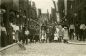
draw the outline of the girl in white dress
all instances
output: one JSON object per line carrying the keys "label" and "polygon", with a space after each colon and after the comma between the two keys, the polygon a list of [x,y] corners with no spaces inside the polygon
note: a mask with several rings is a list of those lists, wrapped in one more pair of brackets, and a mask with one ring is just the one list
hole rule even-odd
{"label": "girl in white dress", "polygon": [[54,41],[57,42],[59,37],[59,35],[58,34],[59,30],[56,26],[56,30],[54,34]]}
{"label": "girl in white dress", "polygon": [[41,39],[42,43],[44,43],[46,35],[45,31],[43,30],[42,29],[42,33],[41,37],[42,35]]}
{"label": "girl in white dress", "polygon": [[54,41],[57,42],[58,38],[56,31],[54,34]]}

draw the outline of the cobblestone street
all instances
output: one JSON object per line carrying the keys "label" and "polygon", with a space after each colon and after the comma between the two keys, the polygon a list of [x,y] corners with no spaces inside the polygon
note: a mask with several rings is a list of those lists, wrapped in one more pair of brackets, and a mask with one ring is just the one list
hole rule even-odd
{"label": "cobblestone street", "polygon": [[75,45],[71,44],[57,43],[40,43],[42,44],[38,43],[34,44],[33,42],[33,44],[29,44],[25,46],[26,48],[26,50],[18,50],[20,51],[13,53],[15,54],[4,55],[7,56],[14,56],[12,55],[17,56],[86,56],[86,45]]}
{"label": "cobblestone street", "polygon": [[0,0],[0,56],[86,56],[86,0]]}

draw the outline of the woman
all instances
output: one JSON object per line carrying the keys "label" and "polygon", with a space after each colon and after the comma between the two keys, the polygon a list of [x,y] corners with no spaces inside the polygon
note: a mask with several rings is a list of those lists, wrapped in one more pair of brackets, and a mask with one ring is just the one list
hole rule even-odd
{"label": "woman", "polygon": [[7,41],[6,38],[7,40],[6,35],[7,35],[6,28],[5,29],[3,22],[1,25],[1,47],[5,47],[7,45]]}
{"label": "woman", "polygon": [[63,37],[64,43],[68,43],[69,38],[68,31],[67,27],[64,27],[63,33]]}

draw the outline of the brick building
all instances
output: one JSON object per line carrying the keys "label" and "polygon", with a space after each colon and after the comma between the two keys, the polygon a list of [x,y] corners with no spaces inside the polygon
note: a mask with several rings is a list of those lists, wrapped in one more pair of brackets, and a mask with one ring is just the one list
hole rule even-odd
{"label": "brick building", "polygon": [[[86,18],[86,0],[68,0],[66,1],[66,0],[58,0],[58,8],[59,8],[59,13],[60,13],[60,19],[62,19],[63,21],[65,21],[65,19],[67,19],[67,21],[69,24],[72,24],[73,23],[73,24],[79,23],[80,24],[80,23],[83,23],[86,24],[86,19],[85,18]],[[66,7],[65,7],[65,2],[66,2]],[[65,15],[65,11],[67,14]],[[65,10],[65,9],[67,9]],[[65,17],[65,18],[64,18]],[[62,18],[63,18],[63,19]]]}

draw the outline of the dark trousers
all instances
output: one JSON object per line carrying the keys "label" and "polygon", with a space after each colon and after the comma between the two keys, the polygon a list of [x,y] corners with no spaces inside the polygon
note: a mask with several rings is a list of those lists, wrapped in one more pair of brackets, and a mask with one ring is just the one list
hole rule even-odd
{"label": "dark trousers", "polygon": [[59,36],[58,41],[58,42],[62,42],[63,36]]}
{"label": "dark trousers", "polygon": [[84,40],[84,33],[83,29],[80,29],[80,35],[79,33],[80,37],[79,35],[80,41],[82,41]]}
{"label": "dark trousers", "polygon": [[2,31],[1,34],[1,47],[5,47],[7,44],[7,42],[5,41],[7,41],[5,32]]}
{"label": "dark trousers", "polygon": [[23,43],[28,44],[28,36],[26,34],[23,41]]}
{"label": "dark trousers", "polygon": [[45,41],[45,39],[41,39],[41,42],[44,43]]}
{"label": "dark trousers", "polygon": [[50,35],[49,38],[49,42],[52,42],[53,39],[53,35]]}
{"label": "dark trousers", "polygon": [[79,40],[79,33],[77,31],[76,34],[77,40]]}
{"label": "dark trousers", "polygon": [[33,41],[34,35],[29,35],[28,39],[29,38],[30,39],[30,43],[34,42]]}
{"label": "dark trousers", "polygon": [[21,33],[19,33],[19,42],[21,42],[22,38],[23,37]]}
{"label": "dark trousers", "polygon": [[86,39],[86,28],[84,31],[84,40],[82,41],[85,41]]}
{"label": "dark trousers", "polygon": [[74,29],[70,29],[70,40],[74,40],[74,37],[73,32],[74,34]]}
{"label": "dark trousers", "polygon": [[49,42],[49,36],[50,38],[49,34],[50,33],[47,34],[46,43]]}
{"label": "dark trousers", "polygon": [[83,29],[83,34],[82,41],[85,41],[85,37],[86,37],[84,30]]}
{"label": "dark trousers", "polygon": [[64,43],[68,43],[68,40],[64,39],[63,43],[64,41]]}

